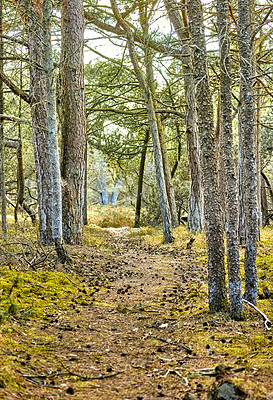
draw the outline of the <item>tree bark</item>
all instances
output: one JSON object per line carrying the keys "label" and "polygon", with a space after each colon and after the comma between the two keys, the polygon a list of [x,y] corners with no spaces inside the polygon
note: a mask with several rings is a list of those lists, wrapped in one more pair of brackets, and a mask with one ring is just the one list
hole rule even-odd
{"label": "tree bark", "polygon": [[49,161],[48,130],[47,90],[46,82],[45,59],[44,33],[43,24],[43,19],[42,0],[34,3],[24,0],[19,3],[22,16],[26,23],[28,30],[29,39],[30,69],[30,99],[32,123],[32,133],[36,173],[39,221],[39,226],[40,240],[42,244],[53,244],[52,229],[52,192],[51,183],[52,185],[51,170]]}
{"label": "tree bark", "polygon": [[201,145],[201,157],[203,176],[204,199],[205,219],[208,257],[208,275],[209,297],[209,308],[211,312],[216,312],[225,308],[227,299],[225,280],[224,253],[223,227],[221,221],[221,211],[219,199],[219,193],[216,152],[214,127],[213,122],[213,106],[210,92],[205,43],[205,36],[201,4],[199,0],[191,0],[188,5],[189,24],[193,48],[194,67],[194,71],[196,83],[196,97],[198,113],[200,145]]}
{"label": "tree bark", "polygon": [[154,105],[151,91],[147,83],[147,81],[139,65],[136,54],[133,36],[129,26],[122,18],[119,11],[115,0],[111,0],[111,4],[113,11],[118,23],[124,30],[126,34],[129,53],[138,80],[142,89],[148,113],[150,130],[153,142],[154,155],[156,172],[157,183],[162,220],[163,228],[163,236],[164,242],[169,243],[173,241],[171,216],[166,189],[163,164],[161,149],[159,138]]}
{"label": "tree bark", "polygon": [[62,142],[62,151],[61,174],[63,181],[63,192],[62,196],[63,202],[63,236],[66,243],[82,244],[82,238],[84,187],[86,136],[86,127],[84,93],[84,60],[83,56],[84,34],[84,14],[82,0],[61,0],[62,39],[61,60],[61,107],[62,113],[61,120]]}
{"label": "tree bark", "polygon": [[246,242],[246,232],[245,209],[245,188],[244,171],[243,148],[243,134],[242,129],[241,106],[239,103],[238,110],[238,135],[239,139],[238,160],[238,175],[239,197],[239,244],[244,246]]}
{"label": "tree bark", "polygon": [[58,241],[60,247],[61,246],[62,238],[62,206],[61,183],[60,167],[58,147],[57,134],[56,101],[54,82],[54,75],[53,56],[52,52],[50,27],[51,21],[51,0],[43,0],[43,19],[45,47],[45,63],[47,98],[48,131],[49,163],[51,178],[52,215],[52,237],[55,243]]}
{"label": "tree bark", "polygon": [[[3,121],[0,117],[0,174],[1,208],[1,212],[2,234],[4,239],[7,233],[6,209],[6,202],[5,183],[4,160],[4,136]],[[3,82],[4,81],[0,80],[0,114],[4,114],[4,105],[3,86]],[[0,69],[3,70],[3,57],[4,49],[2,36],[0,39]],[[0,2],[0,34],[3,35],[3,4],[2,0]]]}
{"label": "tree bark", "polygon": [[244,295],[245,299],[255,305],[257,301],[257,270],[256,265],[257,245],[259,230],[257,193],[257,170],[256,153],[255,114],[255,104],[253,84],[254,84],[254,63],[253,24],[253,0],[238,0],[238,13],[239,17],[238,32],[238,38],[240,65],[240,93],[243,140],[243,158],[245,186],[245,204],[246,226],[246,245],[244,266],[245,268],[245,291]]}
{"label": "tree bark", "polygon": [[232,104],[230,53],[230,46],[229,33],[230,29],[229,22],[229,0],[217,0],[217,19],[220,55],[220,97],[221,101],[220,110],[220,122],[221,140],[223,149],[222,154],[224,168],[223,170],[225,189],[226,208],[225,206],[227,251],[228,278],[229,296],[229,305],[231,316],[236,319],[242,318],[243,314],[243,305],[241,289],[239,250],[238,225],[239,204],[238,199],[238,190],[233,149],[232,116]]}
{"label": "tree bark", "polygon": [[[43,10],[43,1],[41,0],[34,2],[27,0],[22,0],[18,3],[14,0],[20,11],[22,18],[26,24],[28,32],[30,63],[30,90],[29,99],[31,107],[32,127],[32,133],[36,173],[38,205],[39,219],[39,230],[41,243],[49,245],[53,244],[55,240],[61,241],[61,233],[59,220],[60,202],[60,179],[58,184],[55,183],[59,178],[58,167],[59,169],[55,126],[56,118],[54,114],[54,106],[53,77],[52,75],[53,67],[50,38],[49,15],[45,16],[47,11],[50,15],[50,10],[46,10],[50,3],[44,4],[45,10]],[[28,209],[27,205],[23,201],[23,207]],[[33,221],[33,215],[29,209],[29,212]]]}
{"label": "tree bark", "polygon": [[188,230],[193,233],[203,230],[204,221],[203,220],[203,201],[202,178],[200,159],[200,150],[198,134],[198,124],[196,108],[195,88],[193,74],[193,68],[191,54],[190,40],[188,30],[188,23],[185,5],[185,1],[182,1],[182,16],[179,11],[181,7],[176,0],[164,0],[165,5],[171,22],[177,34],[180,41],[181,49],[182,69],[183,73],[186,110],[185,114],[186,136],[188,156],[190,183],[190,187],[188,205]]}

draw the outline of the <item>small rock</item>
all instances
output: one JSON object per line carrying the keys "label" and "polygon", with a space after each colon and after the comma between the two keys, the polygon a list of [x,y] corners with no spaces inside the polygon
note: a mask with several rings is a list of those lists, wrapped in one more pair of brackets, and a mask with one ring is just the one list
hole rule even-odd
{"label": "small rock", "polygon": [[238,396],[236,396],[236,388],[234,384],[228,382],[224,382],[213,391],[213,394],[212,399],[217,400],[234,400],[238,399]]}

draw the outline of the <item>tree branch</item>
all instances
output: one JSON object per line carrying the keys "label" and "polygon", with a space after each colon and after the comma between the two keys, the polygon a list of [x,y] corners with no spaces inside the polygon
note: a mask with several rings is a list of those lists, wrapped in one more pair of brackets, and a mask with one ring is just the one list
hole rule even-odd
{"label": "tree branch", "polygon": [[[169,47],[150,38],[146,42],[140,32],[136,29],[134,29],[133,37],[135,42],[147,45],[154,50],[166,55],[170,55],[177,59],[181,59],[180,51],[174,50],[170,47]],[[113,33],[121,37],[126,38],[126,34],[123,29],[117,26],[113,26],[99,20],[85,10],[84,14],[86,19],[91,23],[100,29],[109,32]]]}
{"label": "tree branch", "polygon": [[18,118],[18,117],[8,115],[0,114],[0,120],[5,120],[13,122],[28,124],[31,124],[31,120],[29,119]]}
{"label": "tree branch", "polygon": [[29,95],[24,91],[17,87],[7,76],[3,71],[3,70],[0,69],[0,79],[9,87],[12,92],[18,96],[20,96],[23,100],[29,104],[30,104],[31,101]]}

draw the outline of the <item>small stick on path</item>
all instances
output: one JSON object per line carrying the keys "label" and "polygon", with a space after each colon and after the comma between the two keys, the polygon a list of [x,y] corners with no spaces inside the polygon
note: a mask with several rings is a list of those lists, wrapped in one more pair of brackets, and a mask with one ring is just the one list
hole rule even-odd
{"label": "small stick on path", "polygon": [[62,367],[71,374],[71,375],[76,376],[82,379],[87,381],[90,380],[100,380],[110,378],[118,375],[124,372],[125,371],[119,371],[111,374],[105,375],[99,375],[94,377],[90,376],[86,376],[75,373],[70,370],[62,363],[61,362]]}

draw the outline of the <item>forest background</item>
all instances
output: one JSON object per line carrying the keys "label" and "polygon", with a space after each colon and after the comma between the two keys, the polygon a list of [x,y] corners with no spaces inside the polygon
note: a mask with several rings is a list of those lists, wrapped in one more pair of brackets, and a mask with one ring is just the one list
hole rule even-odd
{"label": "forest background", "polygon": [[[2,237],[1,256],[10,269],[19,263],[36,272],[38,265],[45,269],[54,244],[58,257],[56,263],[73,266],[72,246],[83,246],[84,224],[90,232],[98,223],[101,227],[120,227],[124,225],[137,228],[150,225],[162,228],[164,246],[169,249],[176,245],[190,251],[200,240],[200,232],[206,232],[209,309],[211,313],[227,311],[233,320],[245,321],[244,303],[254,308],[258,301],[272,298],[271,289],[264,285],[258,291],[257,250],[264,227],[270,224],[273,215],[272,164],[273,123],[272,104],[272,3],[248,0],[207,2],[166,0],[162,1],[96,1],[64,0],[58,5],[47,0],[34,2],[27,0],[7,2],[3,0],[0,4],[0,165]],[[1,314],[3,320],[16,315],[14,302],[7,301]],[[29,219],[37,229],[37,236],[27,243],[21,241],[21,234],[33,235]],[[10,277],[13,281],[8,298],[19,284],[17,278]],[[147,240],[146,229],[134,233]],[[92,230],[93,237],[102,235],[100,230]],[[187,229],[177,228],[183,223]],[[267,329],[269,321],[264,314]],[[94,215],[98,209],[101,217]]]}

